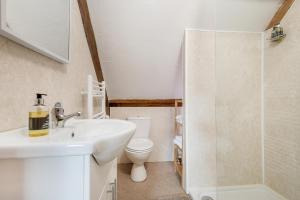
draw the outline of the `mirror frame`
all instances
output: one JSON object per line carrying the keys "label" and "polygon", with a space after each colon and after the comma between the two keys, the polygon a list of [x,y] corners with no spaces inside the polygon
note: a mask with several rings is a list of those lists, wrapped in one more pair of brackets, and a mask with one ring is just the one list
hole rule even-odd
{"label": "mirror frame", "polygon": [[70,63],[70,50],[71,28],[72,4],[72,0],[68,0],[69,2],[69,15],[70,13],[69,20],[69,29],[68,50],[68,58],[65,58],[45,48],[38,45],[31,41],[26,40],[22,38],[16,33],[15,33],[10,30],[6,20],[6,2],[10,0],[0,0],[0,35],[1,35],[21,45],[41,54],[48,57],[61,63],[66,64]]}

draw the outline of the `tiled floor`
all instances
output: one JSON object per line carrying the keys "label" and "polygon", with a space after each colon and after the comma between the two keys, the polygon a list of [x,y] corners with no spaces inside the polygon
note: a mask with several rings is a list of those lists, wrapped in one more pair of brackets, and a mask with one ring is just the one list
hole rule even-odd
{"label": "tiled floor", "polygon": [[133,182],[130,177],[131,164],[120,164],[118,167],[118,200],[187,200],[189,199],[185,193],[180,185],[179,179],[175,173],[172,162],[162,162],[158,163],[147,163],[146,166],[148,174],[148,178],[144,182],[138,183]]}

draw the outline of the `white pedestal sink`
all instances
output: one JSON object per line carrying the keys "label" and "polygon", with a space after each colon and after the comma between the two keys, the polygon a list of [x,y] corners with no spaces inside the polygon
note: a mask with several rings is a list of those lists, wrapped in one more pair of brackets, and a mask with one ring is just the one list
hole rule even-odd
{"label": "white pedestal sink", "polygon": [[127,121],[109,119],[107,120],[72,120],[68,122],[64,128],[51,130],[48,136],[33,138],[27,137],[27,129],[21,129],[0,133],[0,199],[15,200],[92,200],[107,199],[106,189],[112,194],[111,199],[116,199],[114,193],[116,174],[114,159],[121,153],[134,133],[136,125]]}

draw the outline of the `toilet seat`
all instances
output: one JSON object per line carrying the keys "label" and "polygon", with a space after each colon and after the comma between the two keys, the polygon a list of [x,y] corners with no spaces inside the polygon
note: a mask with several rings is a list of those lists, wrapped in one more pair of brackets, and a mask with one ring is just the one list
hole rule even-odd
{"label": "toilet seat", "polygon": [[146,138],[134,138],[136,139],[131,139],[131,140],[128,145],[127,144],[126,150],[130,152],[141,153],[152,151],[153,145],[154,145],[152,141]]}
{"label": "toilet seat", "polygon": [[131,153],[140,154],[150,152],[152,151],[152,148],[149,149],[141,151],[140,151],[133,150],[129,149],[124,150]]}

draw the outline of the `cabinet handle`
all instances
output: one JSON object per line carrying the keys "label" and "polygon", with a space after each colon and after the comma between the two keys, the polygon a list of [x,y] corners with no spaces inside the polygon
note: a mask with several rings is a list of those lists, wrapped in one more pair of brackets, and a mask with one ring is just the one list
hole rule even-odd
{"label": "cabinet handle", "polygon": [[113,200],[117,200],[117,184],[116,179],[114,179],[113,186],[113,198],[112,196]]}
{"label": "cabinet handle", "polygon": [[116,178],[113,183],[110,183],[111,189],[112,190],[108,190],[107,193],[112,193],[112,200],[117,200],[117,185]]}

